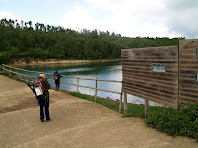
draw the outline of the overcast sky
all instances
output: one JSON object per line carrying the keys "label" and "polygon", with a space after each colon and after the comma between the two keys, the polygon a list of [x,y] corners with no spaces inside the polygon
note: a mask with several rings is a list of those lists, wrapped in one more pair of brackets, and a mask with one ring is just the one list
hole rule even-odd
{"label": "overcast sky", "polygon": [[0,0],[0,19],[5,18],[10,19],[14,19],[27,21],[31,20],[34,24],[38,22],[47,25],[61,26],[65,28],[70,28],[76,30],[87,29],[92,30],[97,29],[97,30],[114,32],[123,36],[134,37],[140,36],[141,37],[184,37],[188,39],[198,38],[198,0]]}

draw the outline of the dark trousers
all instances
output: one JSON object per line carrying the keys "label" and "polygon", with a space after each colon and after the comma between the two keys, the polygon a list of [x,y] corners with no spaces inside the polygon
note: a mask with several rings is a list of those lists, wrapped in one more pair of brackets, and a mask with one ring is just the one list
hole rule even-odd
{"label": "dark trousers", "polygon": [[45,95],[45,99],[41,98],[37,101],[39,101],[40,109],[40,119],[41,121],[44,120],[44,109],[45,111],[46,120],[49,120],[50,119],[49,112],[49,94],[50,93],[46,92],[48,94]]}
{"label": "dark trousers", "polygon": [[60,89],[59,88],[60,85],[59,80],[55,80],[56,89]]}

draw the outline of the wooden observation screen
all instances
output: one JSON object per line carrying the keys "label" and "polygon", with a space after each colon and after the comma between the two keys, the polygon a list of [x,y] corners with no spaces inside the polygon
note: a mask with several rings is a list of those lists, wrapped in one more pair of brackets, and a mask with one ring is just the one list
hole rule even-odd
{"label": "wooden observation screen", "polygon": [[123,84],[122,88],[124,93],[126,93],[143,98],[144,99],[152,101],[175,108],[177,108],[178,104],[178,46],[168,46],[166,47],[156,47],[146,48],[124,49],[122,51],[122,64]]}
{"label": "wooden observation screen", "polygon": [[181,104],[192,103],[190,104],[197,103],[198,103],[198,39],[192,39],[188,40],[180,40],[179,45],[179,103]]}

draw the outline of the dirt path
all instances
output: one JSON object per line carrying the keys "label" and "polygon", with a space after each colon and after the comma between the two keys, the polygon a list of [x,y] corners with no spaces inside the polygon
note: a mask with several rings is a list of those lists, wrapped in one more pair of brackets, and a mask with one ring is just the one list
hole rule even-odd
{"label": "dirt path", "polygon": [[123,147],[146,148],[164,147],[175,148],[197,148],[198,146],[195,139],[191,139],[186,137],[174,137],[168,136],[164,133],[159,132],[154,129],[147,127],[141,119],[135,118],[122,118],[122,115],[107,108],[101,105],[74,97],[61,92],[50,90],[50,114],[52,121],[41,123],[39,119],[39,110],[32,92],[25,84],[0,75],[0,132],[0,147],[14,147],[18,148],[25,147],[23,148],[32,147],[32,148],[39,147],[44,147],[48,148],[53,147],[59,148],[60,147],[102,147]]}

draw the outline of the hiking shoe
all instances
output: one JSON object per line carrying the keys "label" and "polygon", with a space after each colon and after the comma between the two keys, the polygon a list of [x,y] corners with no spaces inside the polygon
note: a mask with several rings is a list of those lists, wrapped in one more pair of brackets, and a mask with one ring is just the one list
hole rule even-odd
{"label": "hiking shoe", "polygon": [[46,121],[50,121],[50,117],[49,119],[46,119]]}

